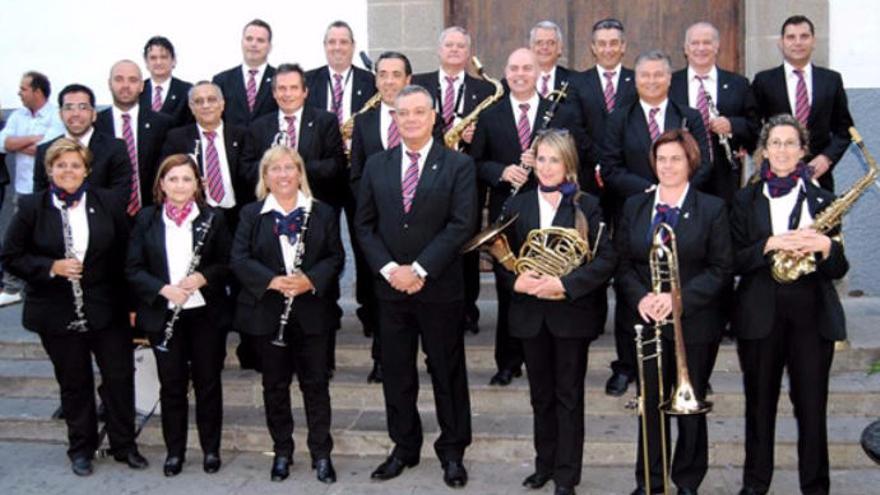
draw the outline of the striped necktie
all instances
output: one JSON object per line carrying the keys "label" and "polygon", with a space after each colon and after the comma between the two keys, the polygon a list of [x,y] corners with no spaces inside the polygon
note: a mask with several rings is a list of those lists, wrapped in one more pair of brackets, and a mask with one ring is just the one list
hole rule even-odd
{"label": "striped necktie", "polygon": [[286,130],[288,141],[287,146],[292,149],[296,149],[297,142],[296,115],[292,116],[285,116],[284,118],[287,124]]}
{"label": "striped necktie", "polygon": [[800,123],[805,127],[807,126],[811,108],[804,75],[804,71],[800,69],[795,69],[794,72],[798,79],[796,89],[796,99],[795,116]]}
{"label": "striped necktie", "polygon": [[205,173],[208,185],[209,196],[215,203],[219,204],[225,196],[225,193],[220,166],[219,156],[215,144],[215,140],[217,135],[215,131],[208,131],[203,133],[208,142],[205,153]]}
{"label": "striped necktie", "polygon": [[332,107],[337,117],[338,122],[340,126],[344,123],[343,106],[343,95],[342,74],[333,74],[334,82]]}
{"label": "striped necktie", "polygon": [[163,103],[162,98],[162,94],[163,90],[162,86],[156,86],[153,91],[152,109],[154,112],[158,112],[161,110]]}
{"label": "striped necktie", "polygon": [[255,69],[248,69],[249,77],[247,81],[246,90],[246,94],[249,112],[253,112],[255,106],[257,93],[257,89],[255,75],[259,72]]}
{"label": "striped necktie", "polygon": [[518,121],[517,127],[518,137],[521,149],[521,151],[526,151],[529,147],[530,144],[531,130],[528,113],[530,106],[528,103],[518,104],[521,111]]}
{"label": "striped necktie", "polygon": [[409,213],[411,209],[419,179],[419,173],[418,164],[421,153],[408,151],[406,153],[410,160],[410,163],[405,172],[402,184],[402,195],[404,212]]}
{"label": "striped necktie", "polygon": [[713,161],[713,148],[710,130],[710,121],[709,98],[703,82],[708,79],[708,75],[694,75],[699,84],[697,95],[697,109],[701,115],[704,128],[706,133],[707,145],[709,152],[709,160]]}
{"label": "striped necktie", "polygon": [[548,82],[549,82],[550,74],[546,74],[542,76],[542,86],[540,92],[542,97],[546,98],[549,91]]}
{"label": "striped necktie", "polygon": [[457,77],[445,76],[447,84],[446,90],[444,95],[443,104],[442,115],[444,123],[444,131],[448,131],[452,127],[454,119],[455,93],[454,87]]}
{"label": "striped necktie", "polygon": [[649,132],[651,137],[652,144],[659,137],[660,133],[659,127],[656,119],[656,115],[660,112],[660,107],[650,108],[649,114],[648,121]]}
{"label": "striped necktie", "polygon": [[396,111],[391,109],[389,112],[391,116],[391,121],[388,127],[387,136],[387,144],[386,149],[390,149],[394,147],[399,145],[400,139],[399,131],[395,119]]}
{"label": "striped necktie", "polygon": [[141,208],[141,199],[139,175],[138,158],[137,147],[134,134],[131,123],[131,116],[128,112],[121,115],[123,122],[123,138],[126,144],[127,150],[131,164],[131,187],[127,210],[127,213],[132,216],[136,214]]}
{"label": "striped necktie", "polygon": [[603,75],[606,81],[604,92],[604,99],[607,112],[610,113],[613,111],[615,104],[615,98],[616,94],[613,82],[613,78],[616,76],[616,71],[605,71]]}

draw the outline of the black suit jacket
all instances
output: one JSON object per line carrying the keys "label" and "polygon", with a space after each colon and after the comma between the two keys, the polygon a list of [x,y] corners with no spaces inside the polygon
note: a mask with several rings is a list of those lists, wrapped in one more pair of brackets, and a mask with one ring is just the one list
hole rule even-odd
{"label": "black suit jacket", "polygon": [[[8,227],[0,256],[4,269],[26,281],[23,325],[26,329],[43,334],[67,334],[66,326],[75,316],[71,284],[65,277],[50,277],[50,270],[54,261],[65,258],[61,211],[53,206],[49,190],[20,197],[17,211]],[[126,315],[126,293],[123,274],[128,233],[128,221],[120,198],[109,191],[95,187],[88,190],[85,197],[89,230],[89,237],[81,282],[83,290],[84,308],[91,332],[110,329],[122,331]]]}
{"label": "black suit jacket", "polygon": [[[733,131],[730,145],[734,152],[742,148],[751,153],[755,148],[760,126],[757,104],[747,79],[740,75],[717,68],[718,79],[716,89],[717,99],[714,103],[719,113],[730,120]],[[720,143],[716,134],[711,133],[711,144],[713,152],[713,179],[710,191],[730,201],[727,195],[718,194],[719,175],[730,175],[732,165],[727,161],[724,150]],[[687,76],[688,68],[673,73],[669,96],[672,101],[696,109],[697,101],[690,102]]]}
{"label": "black suit jacket", "polygon": [[[731,230],[734,248],[734,270],[741,278],[737,287],[736,308],[732,323],[733,332],[740,339],[758,339],[766,337],[774,326],[776,291],[777,284],[770,273],[771,254],[764,255],[764,247],[772,232],[769,201],[763,193],[764,181],[757,181],[738,191],[731,206]],[[822,306],[817,312],[819,319],[816,323],[821,335],[830,340],[844,340],[846,336],[844,312],[832,280],[843,278],[849,267],[842,243],[832,237],[831,251],[828,257],[817,262],[817,273],[807,277],[815,277],[819,293],[817,299]],[[834,201],[833,193],[806,182],[806,204],[814,217]],[[838,228],[829,235],[840,233]]]}
{"label": "black suit jacket", "polygon": [[[301,122],[297,122],[297,150],[305,162],[309,184],[316,198],[335,207],[341,206],[348,186],[344,176],[346,162],[341,135],[335,114],[305,105],[302,110]],[[255,178],[258,173],[259,162],[264,152],[271,147],[279,130],[278,113],[274,112],[256,119],[250,126],[247,144],[243,158],[249,169],[254,170]]]}
{"label": "black suit jacket", "polygon": [[[652,143],[645,114],[638,98],[627,107],[616,109],[609,117],[606,124],[605,137],[601,142],[601,172],[604,182],[617,195],[619,205],[629,196],[644,191],[656,182],[656,177],[650,166],[650,148]],[[701,165],[690,180],[692,186],[700,188],[707,184],[711,173],[712,165],[708,158],[708,149],[705,131],[700,114],[696,110],[669,100],[665,114],[664,129],[669,130],[676,128],[687,127],[699,145],[701,153]]]}
{"label": "black suit jacket", "polygon": [[[555,337],[594,339],[603,331],[604,319],[597,316],[604,314],[606,303],[606,282],[613,274],[616,264],[616,256],[607,235],[602,234],[596,249],[596,257],[561,278],[565,291],[565,299],[561,301],[545,300],[511,290],[516,277],[513,273],[505,272],[505,284],[509,286],[512,298],[509,308],[509,331],[512,336],[520,338],[536,337],[544,324]],[[510,214],[519,214],[518,218],[506,232],[513,253],[518,253],[532,229],[540,229],[540,214],[537,188],[510,199]],[[596,245],[598,232],[602,217],[598,199],[588,194],[582,194],[576,206],[569,203],[561,204],[552,222],[552,226],[575,228],[575,208],[579,208],[584,214],[588,223],[588,240],[591,251]]]}
{"label": "black suit jacket", "polygon": [[[510,196],[511,184],[500,179],[505,167],[520,162],[521,151],[516,124],[516,119],[519,114],[519,110],[514,111],[509,97],[505,97],[484,111],[478,121],[470,152],[476,162],[480,180],[490,187],[489,208],[490,220],[497,218],[506,199]],[[576,111],[565,105],[560,105],[549,123],[549,128],[566,129],[571,133],[578,150],[579,158],[582,164],[587,161],[586,157],[593,153],[592,144],[588,138]],[[548,100],[540,99],[538,110],[532,129],[532,140],[543,125],[543,117],[551,104]],[[531,177],[523,187],[523,192],[535,187],[535,177]],[[578,170],[579,178],[583,183],[584,171]]]}
{"label": "black suit jacket", "polygon": [[[237,222],[239,210],[245,205],[255,200],[255,187],[257,180],[257,171],[251,168],[243,159],[243,154],[248,142],[248,133],[246,129],[234,125],[224,124],[223,129],[224,144],[226,151],[226,157],[232,181],[236,206],[226,213],[228,220],[227,224],[234,226]],[[162,148],[162,159],[177,153],[191,154],[195,148],[195,142],[201,138],[196,123],[170,130]],[[198,157],[198,165],[204,177],[204,157],[200,150]]]}
{"label": "black suit jacket", "polygon": [[[158,293],[169,281],[163,210],[162,205],[153,205],[138,211],[130,238],[125,271],[129,285],[137,297],[136,307],[137,315],[136,323],[138,329],[147,332],[157,332],[162,331],[169,316],[168,300]],[[223,213],[217,209],[202,204],[199,214],[193,223],[193,249],[203,233],[202,224],[211,218],[205,240],[200,252],[200,259],[195,271],[202,273],[208,284],[199,289],[220,330],[230,327],[232,314],[226,295],[226,284],[229,274],[228,262],[231,238]]]}
{"label": "black suit jacket", "polygon": [[[111,134],[96,131],[92,135],[88,148],[92,154],[91,169],[87,179],[90,185],[113,191],[120,198],[128,202],[131,183],[131,165],[124,141],[116,138]],[[35,192],[48,189],[50,182],[44,166],[36,164],[44,164],[47,148],[60,137],[38,146],[35,161],[33,184]]]}
{"label": "black suit jacket", "polygon": [[[165,99],[159,112],[168,116],[172,119],[171,129],[195,122],[189,106],[188,101],[188,92],[193,87],[191,83],[172,77],[166,93]],[[147,78],[144,82],[144,88],[139,99],[139,103],[142,108],[152,108],[153,91],[151,79]]]}
{"label": "black suit jacket", "polygon": [[[833,168],[847,149],[850,143],[848,129],[854,124],[848,108],[848,102],[841,76],[838,72],[812,65],[812,103],[807,127],[810,135],[809,154],[804,158],[808,161],[820,154],[826,155],[832,162],[831,170],[819,178],[819,184],[829,190],[833,190],[834,183],[832,174]],[[752,86],[760,114],[764,120],[781,113],[793,114],[788,97],[784,66],[756,73]]]}
{"label": "black suit jacket", "polygon": [[[603,88],[597,66],[583,72],[575,73],[569,78],[570,84],[570,96],[565,100],[566,104],[572,105],[580,114],[587,133],[593,143],[598,143],[603,139],[606,122],[609,116],[605,103]],[[638,99],[635,87],[635,72],[622,66],[617,85],[614,110],[627,106]],[[582,187],[587,191],[593,194],[598,194],[600,188],[595,179],[594,168],[601,158],[598,145],[595,151],[581,167],[583,175],[580,179]]]}
{"label": "black suit jacket", "polygon": [[272,94],[272,80],[275,74],[275,68],[268,64],[265,70],[257,93],[253,111],[249,110],[247,102],[247,93],[241,64],[214,76],[212,81],[221,88],[225,101],[225,106],[223,117],[225,123],[245,127],[262,115],[274,113],[278,108]]}
{"label": "black suit jacket", "polygon": [[[460,117],[465,116],[484,100],[494,94],[495,89],[492,83],[473,77],[465,71],[464,82],[460,90],[461,96],[456,95],[455,103],[459,103],[455,108],[454,112]],[[447,83],[439,84],[439,71],[412,75],[412,84],[419,85],[425,88],[434,96],[435,108],[439,120],[442,120],[442,114],[443,102]],[[441,126],[445,127],[446,123],[441,121]]]}
{"label": "black suit jacket", "polygon": [[[247,334],[268,335],[277,331],[285,300],[282,293],[267,289],[273,277],[286,274],[279,238],[274,232],[274,217],[270,214],[259,214],[265,201],[259,201],[246,205],[242,210],[230,257],[231,268],[243,287],[239,294],[234,326]],[[338,297],[338,278],[343,268],[345,256],[339,235],[338,217],[333,208],[319,201],[314,201],[305,236],[305,247],[301,270],[311,281],[315,288],[314,292],[307,292],[296,297],[291,318],[296,320],[306,335],[313,335],[332,331],[338,323],[335,301]]]}
{"label": "black suit jacket", "polygon": [[[459,250],[473,233],[477,219],[476,168],[472,159],[466,155],[446,148],[436,140],[432,144],[419,179],[413,204],[409,213],[404,213],[402,201],[401,176],[402,145],[371,156],[367,162],[361,181],[355,222],[355,229],[359,244],[377,281],[375,287],[379,300],[394,301],[449,302],[462,300],[464,296],[464,274]],[[406,265],[418,262],[428,275],[422,290],[411,296],[393,289],[379,272],[389,262]]]}
{"label": "black suit jacket", "polygon": [[[674,229],[677,242],[678,261],[682,300],[682,327],[686,343],[710,343],[720,339],[725,320],[720,306],[722,291],[730,281],[733,259],[727,208],[721,199],[698,191],[691,186],[683,203],[681,215]],[[655,192],[651,191],[633,196],[626,201],[615,236],[615,244],[620,261],[615,278],[618,289],[618,304],[622,304],[630,326],[636,323],[643,323],[637,309],[640,299],[651,291],[651,276],[648,259],[651,243],[650,232],[654,211]],[[671,324],[663,328],[664,337],[672,339]]]}
{"label": "black suit jacket", "polygon": [[[171,126],[173,120],[166,115],[154,112],[147,107],[139,106],[136,135],[139,178],[142,202],[142,206],[150,205],[153,201],[152,189],[157,170],[160,163],[161,149],[167,133]],[[96,131],[106,133],[112,136],[116,135],[111,107],[97,113],[95,125]]]}
{"label": "black suit jacket", "polygon": [[[327,65],[305,72],[307,86],[309,93],[307,98],[306,105],[322,110],[327,111],[328,91],[332,91],[331,86],[330,71]],[[351,112],[356,114],[363,106],[376,92],[375,80],[373,74],[363,69],[353,66],[351,76],[352,81],[351,90],[342,97],[350,97]]]}

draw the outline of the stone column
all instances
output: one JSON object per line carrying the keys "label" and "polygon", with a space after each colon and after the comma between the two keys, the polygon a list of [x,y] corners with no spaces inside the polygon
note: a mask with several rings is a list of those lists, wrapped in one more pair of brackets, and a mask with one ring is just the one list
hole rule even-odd
{"label": "stone column", "polygon": [[415,73],[433,70],[437,65],[436,50],[438,37],[443,28],[444,18],[444,0],[367,0],[368,8],[368,25],[370,44],[370,56],[375,60],[381,52],[388,50],[400,51],[410,59]]}

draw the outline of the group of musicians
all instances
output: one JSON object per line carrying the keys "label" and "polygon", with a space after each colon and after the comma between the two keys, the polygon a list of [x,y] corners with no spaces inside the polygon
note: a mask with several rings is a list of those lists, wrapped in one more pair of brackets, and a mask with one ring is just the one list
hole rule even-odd
{"label": "group of musicians", "polygon": [[[355,38],[345,21],[331,23],[323,39],[328,65],[305,73],[297,64],[268,65],[273,30],[262,20],[250,21],[242,31],[243,64],[193,85],[172,77],[174,46],[164,37],[151,38],[143,49],[149,79],[128,59],[113,64],[109,77],[114,106],[97,114],[92,90],[74,83],[57,97],[66,135],[38,147],[34,194],[21,197],[0,254],[4,269],[27,281],[23,326],[38,333],[59,381],[73,473],[89,475],[99,439],[91,355],[99,366],[111,455],[136,470],[148,466],[135,443],[132,326],[146,334],[158,360],[166,477],[180,474],[186,458],[189,383],[193,385],[204,472],[221,469],[222,381],[227,331],[241,333],[240,362],[262,372],[264,409],[273,444],[272,481],[288,478],[294,450],[290,387],[295,374],[303,395],[312,467],[320,481],[334,483],[329,384],[334,367],[335,332],[340,328],[339,281],[344,259],[339,216],[345,212],[357,265],[358,316],[373,342],[371,382],[381,382],[393,451],[370,477],[388,480],[419,463],[423,439],[418,407],[418,348],[426,353],[440,435],[433,444],[447,485],[456,489],[468,483],[463,454],[472,439],[464,334],[478,331],[479,257],[460,250],[484,226],[481,217],[513,219],[504,231],[515,254],[536,228],[569,227],[589,246],[589,258],[559,277],[528,269],[516,275],[499,259],[493,264],[499,303],[493,385],[504,386],[527,370],[534,421],[535,467],[522,485],[536,490],[553,480],[556,494],[573,494],[581,478],[584,439],[585,379],[589,344],[604,331],[609,283],[617,293],[614,329],[617,354],[605,391],[619,397],[638,376],[634,325],[667,321],[677,304],[670,292],[653,291],[650,252],[658,224],[674,230],[681,286],[680,313],[688,372],[699,400],[705,399],[724,327],[736,338],[746,395],[746,455],[741,495],[767,493],[772,480],[775,417],[783,369],[788,371],[797,424],[801,492],[829,493],[829,473],[825,414],[834,341],[846,338],[842,308],[832,283],[849,269],[840,240],[809,228],[817,214],[834,201],[830,171],[846,149],[851,121],[839,73],[811,64],[815,27],[805,16],[785,20],[779,41],[785,62],[748,80],[716,67],[720,33],[705,21],[689,27],[683,43],[689,66],[673,73],[669,57],[656,49],[640,54],[632,70],[621,66],[627,42],[622,22],[606,18],[593,25],[591,47],[598,65],[582,73],[557,66],[564,39],[558,25],[544,20],[530,31],[530,46],[509,54],[502,83],[469,76],[470,37],[462,27],[445,28],[438,42],[439,70],[417,76],[403,53],[383,52],[369,72],[352,66]],[[645,422],[641,422],[634,494],[662,492],[665,479],[660,424],[658,384],[670,391],[676,381],[673,333],[662,328],[662,367],[646,367]],[[678,416],[678,435],[670,475],[680,494],[696,493],[707,471],[709,440],[705,415]],[[770,274],[770,257],[780,251],[814,256],[818,270],[790,284],[779,283]],[[747,184],[739,184],[745,156],[753,151],[758,171]],[[455,150],[443,144],[450,130],[460,134]],[[477,123],[456,127],[477,108]]]}

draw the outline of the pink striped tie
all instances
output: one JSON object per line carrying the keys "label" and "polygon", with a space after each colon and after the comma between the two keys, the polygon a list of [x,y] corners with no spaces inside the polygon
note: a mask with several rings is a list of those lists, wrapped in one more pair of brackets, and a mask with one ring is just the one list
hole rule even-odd
{"label": "pink striped tie", "polygon": [[127,113],[122,113],[123,127],[123,138],[126,144],[131,164],[131,187],[129,200],[127,209],[127,213],[132,216],[136,214],[141,208],[140,187],[137,148],[133,130],[131,124],[131,116]]}
{"label": "pink striped tie", "polygon": [[337,117],[339,125],[344,124],[343,105],[343,97],[342,74],[333,74],[334,82],[332,107]]}
{"label": "pink striped tie", "polygon": [[297,139],[296,120],[296,116],[284,116],[287,123],[287,127],[286,129],[288,140],[287,146],[292,149],[296,149]]}
{"label": "pink striped tie", "polygon": [[796,118],[805,128],[807,125],[811,109],[803,70],[795,69],[794,72],[798,79],[796,89]]}
{"label": "pink striped tie", "polygon": [[530,143],[531,131],[528,113],[531,105],[526,103],[524,104],[519,104],[519,106],[521,113],[518,120],[517,129],[520,146],[522,151],[526,151],[529,147]]}
{"label": "pink striped tie", "polygon": [[606,109],[609,114],[613,111],[615,104],[615,95],[616,95],[613,83],[613,79],[616,74],[616,71],[605,71],[603,74],[606,80],[606,85],[604,91],[604,97]]}
{"label": "pink striped tie", "polygon": [[452,127],[454,119],[455,96],[454,85],[458,77],[445,76],[445,78],[447,85],[443,101],[443,107],[442,112],[443,120],[445,124],[444,131],[448,131]]}
{"label": "pink striped tie", "polygon": [[707,91],[705,89],[704,80],[708,79],[708,76],[702,75],[695,75],[696,78],[699,83],[697,98],[697,108],[701,115],[706,135],[707,143],[709,151],[709,157],[710,161],[713,160],[713,148],[710,130],[710,121],[709,100]]}
{"label": "pink striped tie", "polygon": [[205,171],[208,184],[209,195],[218,205],[222,200],[225,194],[220,166],[219,156],[215,144],[216,132],[212,131],[204,132],[204,134],[208,141],[205,153]]}
{"label": "pink striped tie", "polygon": [[249,112],[253,112],[255,106],[257,93],[257,89],[255,77],[258,71],[255,69],[248,69],[249,76],[246,88],[246,93]]}
{"label": "pink striped tie", "polygon": [[419,178],[418,162],[420,157],[420,153],[408,151],[406,153],[410,160],[410,163],[405,173],[402,184],[403,207],[405,213],[409,213],[411,209],[415,194]]}
{"label": "pink striped tie", "polygon": [[160,86],[156,86],[153,91],[152,109],[154,112],[158,112],[161,110],[163,102],[162,97],[163,88]]}
{"label": "pink striped tie", "polygon": [[548,83],[550,76],[550,74],[546,74],[542,76],[542,85],[541,90],[540,92],[542,97],[546,98],[549,91]]}
{"label": "pink striped tie", "polygon": [[649,112],[649,120],[648,125],[652,143],[659,137],[660,133],[658,124],[655,118],[657,114],[660,110],[660,108],[651,108]]}
{"label": "pink striped tie", "polygon": [[387,144],[386,149],[390,149],[394,147],[399,145],[400,139],[399,131],[396,122],[394,118],[396,114],[396,110],[390,110],[389,112],[392,118],[388,128],[387,137]]}

